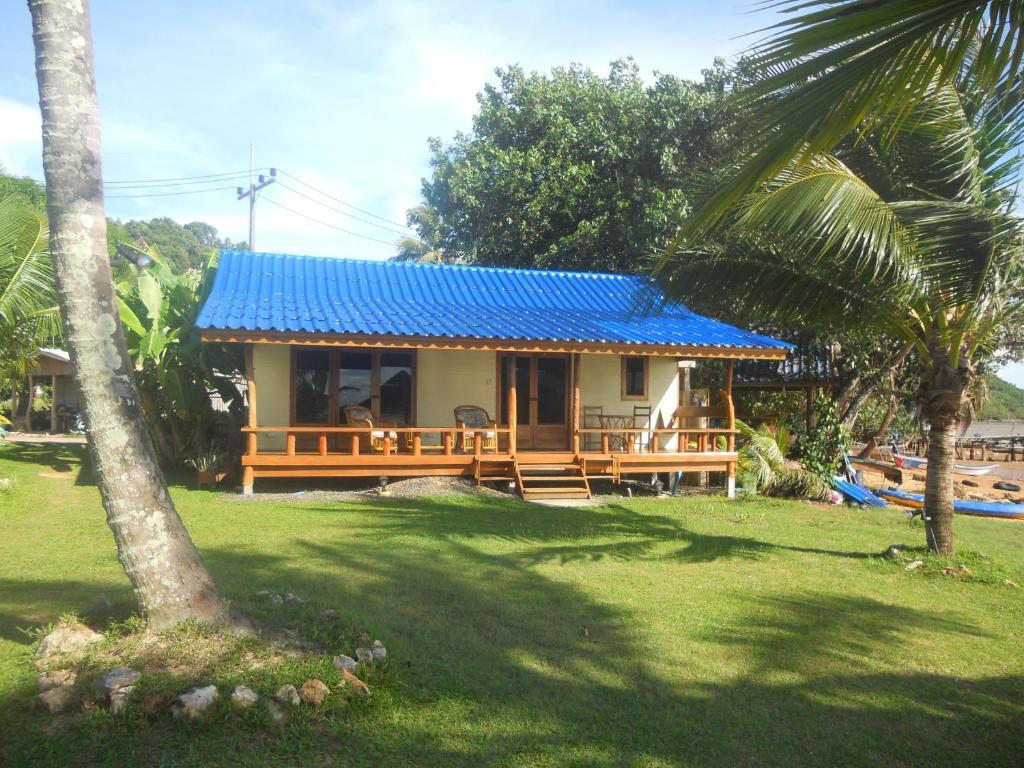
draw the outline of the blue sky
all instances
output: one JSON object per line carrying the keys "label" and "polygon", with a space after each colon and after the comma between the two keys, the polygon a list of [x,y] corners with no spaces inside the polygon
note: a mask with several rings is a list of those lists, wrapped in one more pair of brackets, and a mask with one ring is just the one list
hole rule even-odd
{"label": "blue sky", "polygon": [[[604,73],[612,59],[633,55],[646,76],[657,70],[694,78],[718,56],[734,57],[751,38],[741,37],[773,22],[773,14],[753,11],[755,0],[697,0],[614,2],[467,2],[460,0],[421,2],[346,2],[326,0],[162,1],[92,0],[93,31],[104,136],[104,176],[110,182],[234,173],[248,168],[250,142],[255,144],[256,166],[277,166],[331,197],[325,197],[287,178],[257,204],[257,245],[263,250],[370,258],[391,256],[399,227],[381,228],[344,216],[343,211],[387,227],[381,219],[404,224],[404,211],[418,201],[421,178],[428,172],[427,137],[449,138],[470,126],[476,94],[498,66],[516,63],[537,71],[577,61]],[[0,164],[10,172],[41,177],[38,110],[29,14],[24,2],[5,3],[0,20]],[[247,206],[233,195],[236,177],[178,186],[108,187],[107,214],[124,219],[169,216],[180,221],[206,220],[231,239],[247,238]],[[1024,367],[1018,366],[1009,378],[1024,386]],[[163,194],[201,189],[212,191],[182,195]],[[349,205],[380,217],[371,219]]]}

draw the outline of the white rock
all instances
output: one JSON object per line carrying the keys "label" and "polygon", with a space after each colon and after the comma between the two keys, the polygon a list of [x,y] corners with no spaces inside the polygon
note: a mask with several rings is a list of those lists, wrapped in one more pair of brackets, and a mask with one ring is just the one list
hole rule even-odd
{"label": "white rock", "polygon": [[359,662],[368,663],[366,664],[372,663],[374,656],[372,649],[360,647],[355,650],[356,658]]}
{"label": "white rock", "polygon": [[914,560],[906,566],[905,570],[909,571],[913,571],[918,569],[924,566],[924,560]]}
{"label": "white rock", "polygon": [[112,696],[113,692],[119,689],[132,685],[141,677],[141,673],[127,667],[119,667],[110,671],[96,681],[95,685],[95,689],[98,695],[105,697]]}
{"label": "white rock", "polygon": [[250,706],[256,703],[259,697],[256,693],[246,686],[241,685],[235,687],[232,693],[231,698],[234,703],[241,706],[246,707]]}
{"label": "white rock", "polygon": [[386,648],[380,640],[374,640],[371,647],[372,656],[374,660],[382,660],[386,658],[387,654]]}
{"label": "white rock", "polygon": [[77,674],[74,670],[68,669],[59,669],[46,673],[40,674],[37,679],[39,691],[43,692],[52,688],[61,687],[73,687],[77,681]]}
{"label": "white rock", "polygon": [[339,615],[338,611],[332,608],[328,608],[323,610],[320,614],[320,617],[326,619],[338,619]]}
{"label": "white rock", "polygon": [[61,620],[53,630],[43,638],[36,650],[36,657],[45,659],[55,655],[72,655],[84,653],[91,646],[103,639],[102,635],[79,623]]}
{"label": "white rock", "polygon": [[110,712],[113,717],[123,713],[127,707],[128,699],[134,689],[134,685],[128,685],[116,689],[110,692]]}
{"label": "white rock", "polygon": [[295,686],[291,684],[285,684],[279,688],[274,697],[280,702],[292,706],[299,706],[301,702],[298,692]]}
{"label": "white rock", "polygon": [[59,714],[69,707],[74,698],[73,689],[69,687],[62,686],[48,689],[44,691],[36,697],[36,703],[51,714]]}
{"label": "white rock", "polygon": [[354,659],[346,655],[342,654],[334,657],[333,662],[336,668],[340,670],[346,670],[351,673],[355,673],[359,663]]}
{"label": "white rock", "polygon": [[185,693],[178,696],[171,704],[171,710],[174,717],[187,717],[191,719],[200,719],[205,711],[219,699],[219,692],[214,685],[196,687]]}

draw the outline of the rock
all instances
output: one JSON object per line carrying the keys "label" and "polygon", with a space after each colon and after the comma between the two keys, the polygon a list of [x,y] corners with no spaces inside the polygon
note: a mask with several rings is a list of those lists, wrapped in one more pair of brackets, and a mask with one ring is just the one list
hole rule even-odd
{"label": "rock", "polygon": [[320,614],[320,618],[332,620],[339,618],[339,613],[334,609],[329,608],[324,610]]}
{"label": "rock", "polygon": [[905,570],[909,571],[913,571],[918,569],[924,566],[924,560],[914,560],[906,566]]}
{"label": "rock", "polygon": [[0,490],[6,490],[11,488],[13,484],[12,478],[0,478]]}
{"label": "rock", "polygon": [[892,544],[884,551],[882,556],[887,559],[902,559],[904,555],[902,551],[906,546],[901,544],[900,545]]}
{"label": "rock", "polygon": [[336,668],[347,671],[354,674],[359,663],[354,659],[346,655],[342,654],[334,657],[333,662]]}
{"label": "rock", "polygon": [[1015,581],[1008,579],[1004,579],[1003,584],[1010,587],[1016,588],[1019,586]]}
{"label": "rock", "polygon": [[68,669],[59,669],[51,672],[40,674],[37,679],[40,693],[41,692],[58,687],[73,687],[77,681],[77,674],[74,670]]}
{"label": "rock", "polygon": [[298,706],[301,702],[299,694],[294,685],[290,684],[285,684],[279,688],[275,695],[275,697],[279,702],[293,706]]}
{"label": "rock", "polygon": [[240,685],[235,687],[231,695],[232,702],[239,706],[246,707],[251,706],[257,702],[259,698],[255,692],[246,686]]}
{"label": "rock", "polygon": [[373,662],[374,657],[373,652],[370,648],[358,647],[355,652],[357,661],[369,664]]}
{"label": "rock", "polygon": [[67,686],[60,686],[46,689],[36,697],[36,703],[50,714],[59,714],[67,709],[72,703],[74,699],[74,692],[72,688]]}
{"label": "rock", "polygon": [[104,636],[79,623],[62,619],[52,631],[44,637],[37,648],[36,653],[36,658],[47,659],[53,656],[74,655],[82,654],[91,646],[101,641]]}
{"label": "rock", "polygon": [[255,594],[259,598],[268,601],[273,605],[281,605],[283,601],[281,595],[267,590],[261,590]]}
{"label": "rock", "polygon": [[289,592],[284,594],[284,602],[301,606],[308,604],[308,600],[298,597],[293,594]]}
{"label": "rock", "polygon": [[307,679],[301,686],[298,692],[299,696],[303,702],[316,706],[321,705],[330,693],[330,689],[320,679]]}
{"label": "rock", "polygon": [[979,483],[975,481],[968,479],[964,479],[961,481],[964,486],[975,488],[979,487]]}
{"label": "rock", "polygon": [[1021,492],[1021,486],[1015,483],[1004,481],[999,481],[993,484],[993,488],[1011,492]]}
{"label": "rock", "polygon": [[370,691],[367,685],[358,677],[345,669],[341,669],[341,678],[348,684],[352,686],[358,695],[363,696],[370,696]]}
{"label": "rock", "polygon": [[111,691],[109,695],[110,707],[110,712],[113,717],[121,714],[126,710],[129,697],[134,689],[134,685],[126,685]]}
{"label": "rock", "polygon": [[194,688],[187,692],[176,697],[170,706],[173,717],[187,717],[193,720],[201,718],[207,709],[219,699],[219,693],[215,685]]}
{"label": "rock", "polygon": [[277,702],[270,700],[265,700],[265,706],[269,716],[274,724],[283,724],[286,718],[286,715],[281,707]]}
{"label": "rock", "polygon": [[387,654],[386,648],[381,641],[375,639],[371,645],[372,658],[376,661],[380,661],[386,658]]}
{"label": "rock", "polygon": [[970,575],[971,571],[967,566],[961,564],[954,567],[943,567],[941,572],[945,575],[949,575],[957,577],[966,576]]}
{"label": "rock", "polygon": [[141,673],[127,667],[117,667],[96,680],[95,685],[95,690],[98,695],[103,698],[109,697],[117,690],[132,685],[141,677]]}

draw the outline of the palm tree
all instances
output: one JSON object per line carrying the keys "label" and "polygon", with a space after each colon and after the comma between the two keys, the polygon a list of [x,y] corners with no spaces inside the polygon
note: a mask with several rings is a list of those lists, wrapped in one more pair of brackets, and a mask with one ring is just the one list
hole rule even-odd
{"label": "palm tree", "polygon": [[100,127],[87,3],[50,0],[30,0],[43,132],[43,154],[53,262],[66,339],[81,390],[98,483],[120,559],[153,629],[160,629],[191,618],[212,623],[228,622],[228,610],[172,503],[147,430],[119,318],[107,248],[102,189]]}
{"label": "palm tree", "polygon": [[857,128],[884,124],[894,131],[918,105],[936,96],[946,85],[965,75],[988,94],[1017,103],[1024,95],[1024,0],[780,0],[772,6],[793,16],[767,30],[772,33],[747,53],[748,71],[765,73],[763,77],[743,89],[738,100],[745,105],[752,151],[689,219],[670,252],[702,230],[720,225],[728,209],[766,180],[776,177],[794,158],[830,151]]}
{"label": "palm tree", "polygon": [[979,363],[994,351],[1006,331],[1018,328],[1024,311],[1024,224],[1013,214],[1014,190],[1021,168],[1020,148],[1024,139],[1024,107],[991,91],[978,80],[976,62],[969,58],[957,80],[928,88],[929,96],[892,124],[869,119],[830,153],[806,148],[767,183],[740,198],[727,212],[728,238],[691,242],[660,265],[668,290],[677,295],[727,295],[757,318],[822,327],[861,324],[910,343],[921,368],[917,403],[930,428],[925,513],[929,546],[939,555],[952,555],[952,469],[955,434]]}

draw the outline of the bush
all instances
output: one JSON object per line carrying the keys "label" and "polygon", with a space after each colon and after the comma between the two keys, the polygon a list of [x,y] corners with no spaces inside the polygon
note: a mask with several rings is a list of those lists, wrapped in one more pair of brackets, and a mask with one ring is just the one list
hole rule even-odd
{"label": "bush", "polygon": [[805,469],[830,483],[842,464],[843,457],[850,445],[850,433],[843,425],[833,400],[820,394],[815,401],[814,416],[814,426],[809,430],[803,430],[800,435],[798,445],[798,458]]}

